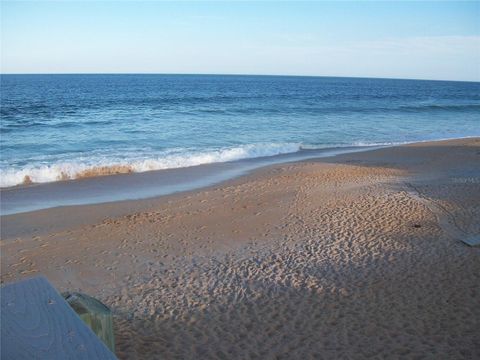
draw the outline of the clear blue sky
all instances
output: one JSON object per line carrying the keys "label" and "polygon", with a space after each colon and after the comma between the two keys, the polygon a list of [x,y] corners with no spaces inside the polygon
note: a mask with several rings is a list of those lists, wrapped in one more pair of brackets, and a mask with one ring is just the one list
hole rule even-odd
{"label": "clear blue sky", "polygon": [[77,2],[67,1],[1,1],[1,73],[197,73],[282,74],[472,80],[480,82],[480,1],[460,2],[391,2],[307,2],[291,1],[238,2],[92,1]]}

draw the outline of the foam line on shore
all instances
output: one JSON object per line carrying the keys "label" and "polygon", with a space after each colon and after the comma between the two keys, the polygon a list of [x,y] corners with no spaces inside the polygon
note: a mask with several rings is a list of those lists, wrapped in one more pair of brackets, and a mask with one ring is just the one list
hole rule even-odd
{"label": "foam line on shore", "polygon": [[[182,168],[214,163],[218,163],[275,156],[289,154],[294,154],[306,150],[325,150],[341,148],[387,146],[403,145],[418,142],[433,141],[431,140],[418,141],[386,142],[377,143],[360,141],[348,145],[342,144],[315,145],[296,143],[272,143],[250,144],[227,148],[199,151],[184,149],[170,149],[154,156],[133,154],[126,154],[114,156],[98,156],[86,157],[48,164],[36,165],[26,165],[22,167],[11,167],[2,169],[0,179],[0,188],[7,188],[22,185],[28,185],[34,183],[45,183],[120,174],[137,173],[159,170]],[[449,137],[435,140],[451,140]]]}
{"label": "foam line on shore", "polygon": [[[28,185],[38,183],[46,183],[121,174],[138,173],[160,170],[175,169],[217,163],[221,163],[242,160],[273,157],[280,155],[294,154],[302,151],[319,150],[325,150],[348,147],[344,146],[336,146],[332,147],[309,145],[294,143],[270,143],[266,144],[249,144],[236,147],[205,151],[192,151],[184,150],[166,151],[162,154],[150,158],[146,156],[125,155],[125,159],[118,158],[93,157],[89,159],[83,159],[53,163],[36,166],[28,165],[20,169],[10,168],[2,171],[2,175],[0,179],[0,188],[7,188],[19,185]],[[353,147],[380,146],[393,145],[393,143],[378,144],[358,143]]]}

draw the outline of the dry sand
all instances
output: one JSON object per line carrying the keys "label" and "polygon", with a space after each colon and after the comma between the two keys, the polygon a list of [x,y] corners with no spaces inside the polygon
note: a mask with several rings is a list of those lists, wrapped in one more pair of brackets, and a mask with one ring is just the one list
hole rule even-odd
{"label": "dry sand", "polygon": [[42,273],[60,290],[81,290],[99,298],[114,310],[118,358],[124,359],[361,359],[365,358],[452,359],[480,359],[480,248],[467,247],[459,240],[480,234],[480,139],[459,140],[416,144],[291,164],[276,165],[212,188],[149,200],[53,209],[2,217],[1,266],[3,283]]}

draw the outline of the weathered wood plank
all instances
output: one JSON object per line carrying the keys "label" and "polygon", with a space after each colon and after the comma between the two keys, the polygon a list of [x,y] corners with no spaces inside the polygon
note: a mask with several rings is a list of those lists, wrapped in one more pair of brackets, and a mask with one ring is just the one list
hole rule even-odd
{"label": "weathered wood plank", "polygon": [[44,277],[38,277],[7,285],[1,287],[1,359],[7,359],[117,359],[114,355],[80,319],[66,302]]}

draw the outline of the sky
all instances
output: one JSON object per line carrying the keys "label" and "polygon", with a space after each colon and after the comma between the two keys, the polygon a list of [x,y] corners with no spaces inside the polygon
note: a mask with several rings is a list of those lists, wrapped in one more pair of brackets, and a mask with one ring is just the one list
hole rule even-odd
{"label": "sky", "polygon": [[340,1],[264,1],[260,2],[240,1],[189,2],[145,1],[19,1],[1,0],[1,73],[173,73],[343,76],[430,79],[480,81],[480,1],[402,1],[358,1],[354,2]]}

